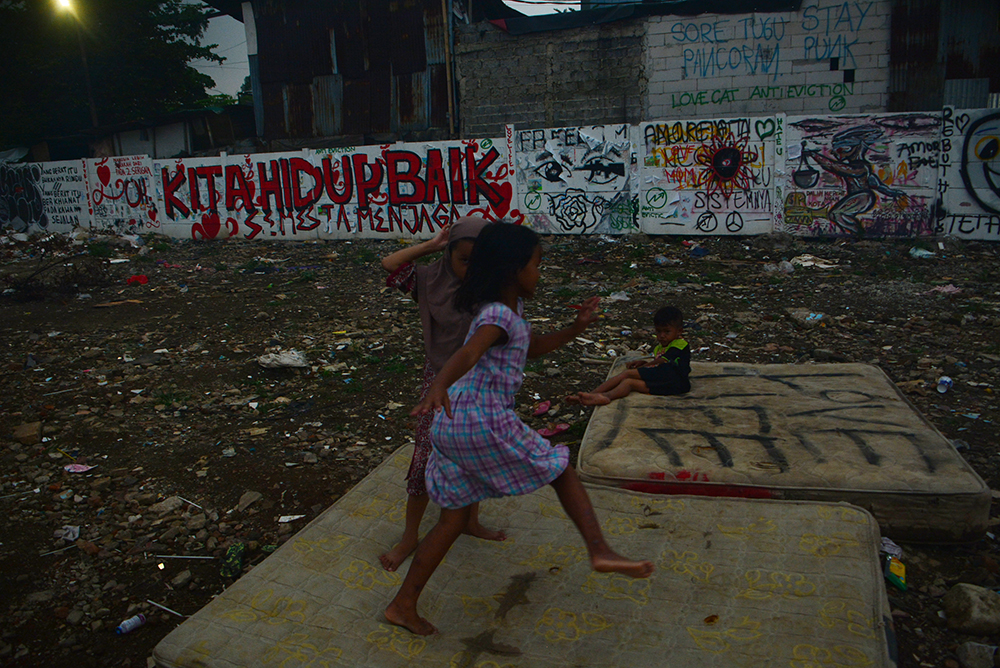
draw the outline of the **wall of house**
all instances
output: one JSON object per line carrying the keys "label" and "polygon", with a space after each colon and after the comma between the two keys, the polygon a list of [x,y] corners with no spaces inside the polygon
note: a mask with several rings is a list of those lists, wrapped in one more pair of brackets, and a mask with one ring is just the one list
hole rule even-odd
{"label": "wall of house", "polygon": [[635,19],[592,27],[523,35],[514,37],[486,22],[456,27],[455,54],[455,71],[460,109],[460,136],[498,136],[509,122],[519,128],[528,128],[635,123],[643,118],[646,83],[643,54],[645,22]]}
{"label": "wall of house", "polygon": [[167,125],[154,127],[147,130],[145,135],[148,139],[143,139],[143,132],[139,130],[133,130],[117,133],[115,140],[115,147],[118,154],[125,155],[136,155],[145,154],[154,158],[171,157],[186,152],[190,152],[184,123],[174,123]]}
{"label": "wall of house", "polygon": [[889,54],[891,0],[805,0],[798,12],[732,15],[702,14],[694,17],[656,16],[648,18],[644,49],[649,91],[643,117],[650,120],[741,115],[859,113],[885,111],[888,100]]}
{"label": "wall of house", "polygon": [[120,234],[153,232],[186,239],[296,240],[415,237],[426,238],[459,217],[469,214],[528,225],[545,234],[667,234],[687,237],[764,234],[781,230],[795,235],[911,238],[950,235],[964,239],[1000,241],[1000,187],[994,160],[1000,152],[1000,111],[946,107],[942,112],[746,116],[518,129],[508,125],[499,137],[182,159],[154,159],[143,155],[85,160],[11,165],[0,162],[0,227],[20,232],[69,232],[77,227]]}

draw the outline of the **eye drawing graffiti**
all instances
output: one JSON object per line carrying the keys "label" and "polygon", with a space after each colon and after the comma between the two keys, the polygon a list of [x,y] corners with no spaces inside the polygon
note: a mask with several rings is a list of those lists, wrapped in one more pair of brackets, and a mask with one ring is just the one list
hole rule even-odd
{"label": "eye drawing graffiti", "polygon": [[970,125],[966,132],[961,160],[960,173],[967,192],[983,209],[995,214],[1000,214],[1000,114],[991,114],[980,119]]}
{"label": "eye drawing graffiti", "polygon": [[550,159],[542,164],[535,168],[535,172],[539,174],[543,178],[550,182],[557,183],[566,181],[563,177],[564,172],[568,175],[569,171],[554,159]]}
{"label": "eye drawing graffiti", "polygon": [[696,186],[705,188],[709,194],[719,192],[727,201],[736,190],[748,190],[751,184],[750,165],[758,157],[756,152],[748,148],[749,138],[745,136],[738,139],[731,134],[723,136],[719,133],[713,133],[711,144],[699,146],[695,154],[695,162],[703,168],[697,179]]}

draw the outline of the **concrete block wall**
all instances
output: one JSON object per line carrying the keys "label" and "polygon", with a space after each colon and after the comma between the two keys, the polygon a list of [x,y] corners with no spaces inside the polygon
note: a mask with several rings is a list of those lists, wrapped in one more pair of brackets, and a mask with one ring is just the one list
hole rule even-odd
{"label": "concrete block wall", "polygon": [[640,122],[646,98],[643,49],[645,20],[635,19],[597,26],[516,36],[512,36],[485,22],[457,28],[455,50],[455,74],[458,90],[461,126],[460,136],[499,136],[507,123],[520,128],[582,126]]}
{"label": "concrete block wall", "polygon": [[846,2],[831,0],[805,0],[800,11],[733,15],[702,14],[694,17],[654,16],[646,19],[645,53],[649,92],[644,111],[644,120],[723,117],[738,115],[862,113],[885,111],[888,101],[888,60],[891,0],[865,0]]}

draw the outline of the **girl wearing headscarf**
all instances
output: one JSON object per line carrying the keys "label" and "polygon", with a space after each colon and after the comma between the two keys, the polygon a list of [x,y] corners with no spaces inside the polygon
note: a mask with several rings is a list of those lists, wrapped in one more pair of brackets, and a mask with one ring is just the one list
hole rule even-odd
{"label": "girl wearing headscarf", "polygon": [[[477,217],[464,217],[443,229],[433,239],[398,250],[382,259],[382,266],[390,274],[385,284],[409,294],[418,304],[426,356],[421,400],[425,396],[432,382],[444,364],[463,344],[471,323],[472,315],[455,309],[454,295],[465,276],[474,241],[488,221]],[[387,571],[394,571],[417,546],[419,526],[428,503],[425,479],[425,468],[431,449],[430,430],[433,414],[419,416],[416,431],[416,443],[407,479],[407,500],[404,533],[399,543],[378,559]],[[488,540],[505,540],[503,531],[488,530],[478,522],[478,504],[474,504],[465,533]],[[427,265],[414,264],[417,259],[444,250],[441,257]]]}

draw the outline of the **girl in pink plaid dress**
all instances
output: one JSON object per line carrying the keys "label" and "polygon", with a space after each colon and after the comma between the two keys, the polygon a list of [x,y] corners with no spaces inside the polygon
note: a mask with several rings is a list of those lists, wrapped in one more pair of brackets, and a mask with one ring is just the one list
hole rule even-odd
{"label": "girl in pink plaid dress", "polygon": [[533,297],[538,282],[541,247],[537,235],[526,227],[500,223],[486,227],[476,239],[465,280],[455,296],[458,308],[477,312],[463,346],[447,361],[412,414],[419,415],[444,409],[435,416],[431,432],[433,449],[426,465],[427,493],[442,508],[439,521],[418,546],[403,584],[385,611],[386,620],[422,636],[437,632],[434,626],[416,613],[419,594],[469,520],[472,506],[483,499],[528,493],[551,483],[563,507],[584,538],[593,569],[600,572],[616,572],[635,577],[648,577],[654,570],[652,562],[631,560],[614,553],[605,541],[587,493],[569,463],[568,449],[562,445],[554,446],[525,425],[514,412],[514,396],[521,384],[525,360],[552,351],[572,340],[596,319],[597,297],[586,300],[571,327],[537,337],[522,316],[522,300]]}
{"label": "girl in pink plaid dress", "polygon": [[[467,333],[473,315],[456,310],[453,297],[464,277],[474,241],[487,222],[483,218],[465,217],[444,228],[433,239],[406,247],[383,258],[382,265],[390,274],[386,281],[387,287],[394,287],[413,296],[419,307],[426,356],[421,397],[425,396],[436,374],[452,354],[460,348]],[[428,503],[425,479],[426,462],[431,451],[430,428],[433,416],[428,414],[418,417],[414,450],[407,478],[407,496],[404,531],[400,541],[389,551],[379,556],[380,564],[388,571],[395,571],[417,546],[419,526]],[[465,533],[488,540],[504,540],[505,534],[501,531],[488,530],[479,523],[477,505],[472,508]],[[439,251],[444,251],[439,259],[427,265],[416,265],[414,260]]]}

